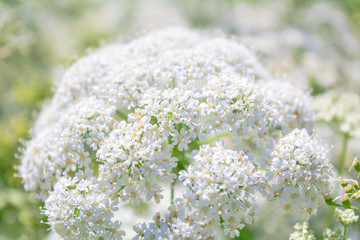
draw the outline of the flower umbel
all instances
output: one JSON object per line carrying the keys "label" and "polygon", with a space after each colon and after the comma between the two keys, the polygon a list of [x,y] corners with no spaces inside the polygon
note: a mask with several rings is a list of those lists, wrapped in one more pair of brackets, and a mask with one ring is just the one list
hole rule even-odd
{"label": "flower umbel", "polygon": [[[134,226],[135,239],[213,239],[215,228],[222,228],[224,233],[232,237],[238,236],[245,223],[252,224],[258,216],[256,208],[261,196],[267,196],[268,200],[279,200],[281,206],[286,212],[301,211],[305,217],[316,212],[321,197],[328,193],[332,176],[332,167],[326,156],[327,150],[309,134],[312,127],[313,116],[307,105],[308,94],[290,84],[272,79],[248,49],[232,40],[205,36],[197,32],[184,29],[166,29],[145,36],[123,45],[116,44],[103,48],[80,60],[69,69],[57,87],[54,97],[43,109],[33,129],[31,140],[25,144],[19,170],[25,184],[25,189],[45,202],[44,212],[52,229],[65,239],[122,239],[125,233],[120,229],[120,220],[113,217],[120,205],[138,206],[142,202],[163,202],[163,185],[181,181],[185,188],[181,198],[176,199],[165,215],[156,214],[151,223],[140,223]],[[217,140],[215,147],[212,139]]]}

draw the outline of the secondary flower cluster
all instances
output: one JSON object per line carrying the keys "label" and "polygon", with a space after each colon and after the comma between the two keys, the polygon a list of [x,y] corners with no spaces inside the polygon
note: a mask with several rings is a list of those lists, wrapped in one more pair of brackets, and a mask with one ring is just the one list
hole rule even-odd
{"label": "secondary flower cluster", "polygon": [[57,87],[54,98],[45,106],[33,129],[32,138],[25,146],[19,171],[25,183],[25,189],[46,202],[44,212],[52,229],[65,239],[83,238],[90,239],[121,239],[125,233],[120,229],[120,220],[113,217],[119,205],[130,204],[137,207],[141,202],[153,201],[159,204],[163,198],[163,185],[181,181],[186,186],[181,198],[176,199],[163,219],[159,213],[153,217],[153,222],[135,224],[136,239],[213,239],[215,228],[223,228],[223,232],[231,237],[238,236],[245,223],[251,224],[258,216],[256,209],[259,199],[277,200],[281,209],[292,212],[299,211],[306,217],[315,212],[322,195],[328,195],[332,174],[332,166],[326,156],[327,150],[310,135],[313,117],[307,105],[307,94],[290,84],[271,79],[253,55],[243,46],[234,41],[224,38],[216,38],[184,29],[166,29],[140,38],[124,45],[116,44],[104,48],[80,60],[69,69]]}
{"label": "secondary flower cluster", "polygon": [[303,222],[303,224],[300,224],[298,223],[294,226],[295,232],[291,234],[289,239],[292,240],[316,240],[315,235],[314,237],[314,233],[309,227],[309,223],[307,222]]}
{"label": "secondary flower cluster", "polygon": [[[332,229],[326,228],[323,233],[323,239],[326,240],[342,240],[351,239],[346,237],[346,229],[349,225],[358,221],[359,217],[360,216],[356,216],[354,210],[350,209],[342,210],[336,207],[335,212],[335,217],[336,221],[342,224],[344,228],[344,232],[339,228]],[[290,240],[316,240],[314,233],[310,228],[308,222],[303,222],[303,224],[298,223],[294,226],[295,232],[293,232],[290,236]]]}
{"label": "secondary flower cluster", "polygon": [[336,208],[335,213],[335,217],[337,221],[342,223],[345,226],[347,226],[358,221],[359,217],[360,216],[356,216],[354,210],[350,209],[342,210],[338,208]]}

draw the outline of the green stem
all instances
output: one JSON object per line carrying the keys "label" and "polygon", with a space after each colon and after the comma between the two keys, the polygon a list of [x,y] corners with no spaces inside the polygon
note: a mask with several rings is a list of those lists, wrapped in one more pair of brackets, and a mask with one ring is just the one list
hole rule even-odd
{"label": "green stem", "polygon": [[338,164],[338,168],[337,168],[339,176],[341,176],[344,168],[345,166],[346,160],[346,156],[347,148],[349,137],[347,134],[343,134],[343,138],[341,154],[340,155]]}
{"label": "green stem", "polygon": [[[337,171],[340,177],[342,175],[344,167],[345,167],[346,159],[346,155],[348,142],[349,138],[350,138],[348,134],[342,134],[342,148],[339,157],[337,167]],[[333,219],[334,213],[334,208],[329,208],[328,212],[327,221],[327,226],[328,228],[332,228]],[[338,184],[335,189],[336,195],[338,191]]]}
{"label": "green stem", "polygon": [[128,117],[129,116],[125,114],[119,110],[116,110],[116,115],[115,115],[118,119],[127,121]]}
{"label": "green stem", "polygon": [[171,205],[174,204],[174,182],[172,182],[171,185]]}
{"label": "green stem", "polygon": [[334,208],[332,207],[340,207],[348,209],[359,210],[360,212],[360,207],[353,206],[347,207],[342,206],[344,205],[336,204],[332,204],[332,205],[328,207],[331,207],[333,210]]}
{"label": "green stem", "polygon": [[208,138],[204,140],[199,142],[200,145],[208,144],[221,138],[228,135],[230,133],[227,131],[225,131],[221,133],[216,136],[209,138]]}
{"label": "green stem", "polygon": [[176,86],[176,81],[175,77],[172,77],[171,85],[171,89],[174,89]]}
{"label": "green stem", "polygon": [[344,239],[346,239],[347,225],[344,225],[344,235],[343,233]]}

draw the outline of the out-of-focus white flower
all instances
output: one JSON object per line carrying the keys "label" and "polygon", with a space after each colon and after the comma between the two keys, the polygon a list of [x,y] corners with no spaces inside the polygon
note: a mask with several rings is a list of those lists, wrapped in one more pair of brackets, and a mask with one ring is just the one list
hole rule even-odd
{"label": "out-of-focus white flower", "polygon": [[343,236],[341,229],[337,228],[335,230],[327,229],[325,229],[325,231],[323,233],[324,240],[343,240],[347,239]]}
{"label": "out-of-focus white flower", "polygon": [[312,101],[312,106],[314,110],[318,115],[318,119],[326,122],[331,124],[335,129],[341,133],[352,137],[359,138],[360,136],[360,97],[357,93],[345,92],[329,91],[325,93],[314,97]]}
{"label": "out-of-focus white flower", "polygon": [[[288,80],[304,85],[310,85],[316,88],[327,88],[342,86],[348,89],[359,90],[358,83],[360,71],[356,64],[359,60],[360,42],[345,13],[341,11],[337,3],[331,2],[315,2],[300,4],[273,1],[260,4],[246,1],[238,1],[232,4],[231,11],[219,19],[224,28],[238,33],[241,40],[259,54],[272,73],[281,76],[286,75]],[[265,16],[266,21],[259,20],[258,15]]]}
{"label": "out-of-focus white flower", "polygon": [[27,50],[33,39],[33,37],[29,29],[27,29],[25,25],[22,21],[18,19],[16,11],[12,9],[1,3],[0,4],[0,60],[5,58],[9,56],[14,53],[18,52],[22,53]]}

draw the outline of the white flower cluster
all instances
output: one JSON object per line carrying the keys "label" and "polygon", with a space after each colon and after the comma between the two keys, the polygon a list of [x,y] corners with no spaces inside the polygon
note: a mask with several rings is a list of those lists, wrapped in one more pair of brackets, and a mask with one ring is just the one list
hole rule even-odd
{"label": "white flower cluster", "polygon": [[307,222],[303,222],[303,224],[300,224],[298,223],[294,226],[295,232],[291,234],[289,239],[292,240],[315,240],[314,232],[309,228],[309,223]]}
{"label": "white flower cluster", "polygon": [[[31,140],[26,143],[19,170],[26,189],[45,201],[44,212],[52,229],[64,238],[111,239],[121,239],[124,234],[120,229],[120,222],[112,216],[120,204],[130,204],[137,207],[143,200],[160,203],[163,197],[161,185],[182,181],[186,187],[182,198],[176,200],[162,220],[159,214],[154,216],[154,222],[139,224],[134,227],[138,239],[213,239],[213,227],[222,227],[230,237],[238,236],[244,222],[251,224],[258,217],[255,208],[259,195],[271,195],[270,200],[281,198],[282,209],[297,209],[308,215],[316,212],[321,195],[326,193],[333,170],[326,157],[327,150],[309,136],[313,117],[307,105],[307,94],[288,83],[272,80],[256,59],[246,48],[234,41],[224,38],[217,38],[184,29],[175,28],[158,31],[123,45],[117,44],[106,47],[80,60],[70,68],[58,86],[53,99],[45,106],[34,127]],[[212,138],[220,139],[215,148],[210,146]]]}
{"label": "white flower cluster", "polygon": [[110,201],[107,195],[102,191],[104,186],[100,187],[96,182],[96,178],[90,177],[93,173],[89,170],[88,175],[79,170],[74,178],[60,178],[54,188],[45,202],[46,208],[44,212],[48,217],[48,221],[55,231],[59,233],[66,239],[86,239],[94,237],[95,232],[97,239],[117,239],[126,234],[119,229],[120,225],[119,221],[110,221],[113,216],[113,212],[117,210],[118,199]]}

